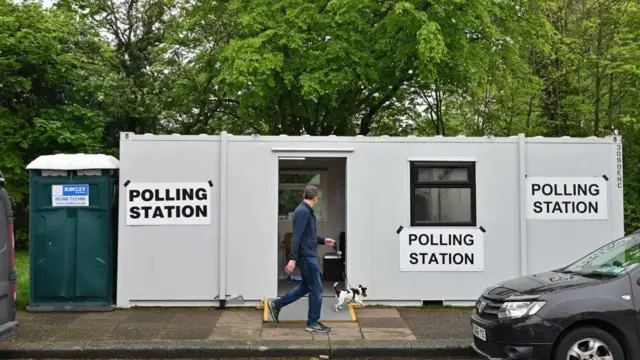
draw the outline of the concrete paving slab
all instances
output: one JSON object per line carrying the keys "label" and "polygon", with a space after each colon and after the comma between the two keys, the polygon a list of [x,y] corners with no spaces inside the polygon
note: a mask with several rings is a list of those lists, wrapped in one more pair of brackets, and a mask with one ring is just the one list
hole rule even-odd
{"label": "concrete paving slab", "polygon": [[170,321],[167,327],[199,326],[214,326],[218,320],[221,314],[221,311],[217,310],[208,311],[204,310],[195,310],[197,311],[180,312],[176,313],[174,317]]}
{"label": "concrete paving slab", "polygon": [[134,339],[137,341],[149,341],[158,338],[164,328],[163,326],[159,326],[156,324],[128,324],[124,323],[119,325],[107,335],[106,340],[130,340]]}
{"label": "concrete paving slab", "polygon": [[47,342],[60,333],[60,327],[56,326],[46,325],[42,325],[37,328],[32,327],[28,327],[20,325],[20,326],[16,335],[6,339],[6,341],[15,342],[27,342],[32,343]]}
{"label": "concrete paving slab", "polygon": [[216,326],[213,331],[209,338],[211,340],[245,340],[243,341],[259,340],[261,334],[262,328],[240,328],[233,326]]}
{"label": "concrete paving slab", "polygon": [[226,311],[221,314],[217,320],[216,325],[248,325],[262,326],[262,311],[252,310],[235,310],[233,311]]}
{"label": "concrete paving slab", "polygon": [[167,323],[172,320],[175,315],[174,311],[161,311],[143,310],[132,312],[121,322],[125,323],[148,324]]}
{"label": "concrete paving slab", "polygon": [[409,329],[405,328],[362,328],[362,332],[365,340],[376,340],[380,341],[385,340],[416,340],[416,338]]}
{"label": "concrete paving slab", "polygon": [[80,313],[40,313],[38,314],[32,314],[35,315],[28,320],[22,320],[26,323],[35,322],[39,324],[56,325],[66,325],[70,324],[74,322],[84,314]]}
{"label": "concrete paving slab", "polygon": [[[299,340],[310,339],[319,340],[355,340],[362,339],[363,337],[358,323],[330,323],[326,324],[331,328],[331,334],[325,334],[307,333],[304,329],[304,324],[298,323],[282,323],[278,324],[272,323],[263,323],[261,340],[277,339],[275,340],[289,338],[289,334],[296,334],[301,333],[308,334],[311,336],[305,335],[304,339]],[[295,339],[291,336],[292,340],[298,340],[297,336]],[[283,337],[278,337],[281,333]]]}
{"label": "concrete paving slab", "polygon": [[217,317],[205,317],[200,319],[191,321],[184,320],[176,321],[170,321],[166,326],[166,328],[171,329],[179,329],[191,327],[206,327],[211,328],[215,327],[217,321]]}
{"label": "concrete paving slab", "polygon": [[84,318],[84,317],[78,319],[72,323],[65,326],[77,326],[91,328],[95,327],[114,326],[121,324],[123,320],[115,319],[98,319]]}
{"label": "concrete paving slab", "polygon": [[339,324],[331,324],[331,332],[329,335],[330,340],[334,341],[343,340],[358,340],[363,339],[363,337],[359,323],[341,323]]}
{"label": "concrete paving slab", "polygon": [[360,325],[356,322],[352,322],[354,323],[334,323],[329,325],[332,329],[341,330],[355,329],[357,331],[361,330],[360,329]]}
{"label": "concrete paving slab", "polygon": [[87,328],[93,328],[98,327],[96,328],[109,327],[114,327],[120,324],[124,320],[120,318],[99,317],[95,316],[88,316],[89,314],[81,317],[77,319],[72,323],[67,326],[75,326]]}
{"label": "concrete paving slab", "polygon": [[302,328],[306,325],[303,323],[278,323],[271,322],[267,323],[263,323],[262,325],[262,329],[282,328],[297,329]]}
{"label": "concrete paving slab", "polygon": [[341,333],[337,333],[332,331],[329,335],[329,339],[332,341],[343,341],[360,340],[364,339],[362,333],[358,332]]}
{"label": "concrete paving slab", "polygon": [[81,318],[90,319],[100,319],[119,320],[123,320],[131,315],[131,311],[125,310],[116,310],[109,312],[96,312],[82,313]]}
{"label": "concrete paving slab", "polygon": [[16,319],[19,321],[28,321],[41,314],[34,313],[30,313],[25,311],[17,311],[16,315]]}
{"label": "concrete paving slab", "polygon": [[361,327],[350,328],[336,327],[331,327],[331,332],[330,334],[337,336],[343,336],[341,335],[348,336],[357,336],[362,337]]}
{"label": "concrete paving slab", "polygon": [[320,341],[329,341],[330,339],[328,334],[314,333],[312,333],[312,336],[313,340]]}
{"label": "concrete paving slab", "polygon": [[160,334],[158,338],[160,340],[204,340],[209,339],[213,333],[214,325],[202,327],[203,326],[186,326],[178,328],[165,328]]}
{"label": "concrete paving slab", "polygon": [[190,323],[188,322],[169,322],[166,326],[165,328],[170,329],[181,329],[190,327],[194,327],[205,328],[203,327],[213,328],[216,326],[216,322],[215,318],[214,320],[207,319],[205,322],[205,320],[196,322],[195,321]]}
{"label": "concrete paving slab", "polygon": [[260,339],[263,340],[313,340],[312,333],[306,332],[302,326],[297,328],[263,328]]}
{"label": "concrete paving slab", "polygon": [[63,332],[59,333],[54,337],[50,340],[55,342],[62,341],[103,341],[107,339],[111,331],[115,329],[116,325],[112,325],[114,326],[94,327],[89,329],[83,326],[69,326],[64,329]]}

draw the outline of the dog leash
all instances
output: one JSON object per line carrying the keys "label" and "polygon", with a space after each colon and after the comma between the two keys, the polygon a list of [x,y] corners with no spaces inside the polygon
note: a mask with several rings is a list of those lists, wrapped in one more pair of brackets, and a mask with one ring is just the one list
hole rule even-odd
{"label": "dog leash", "polygon": [[346,271],[344,270],[343,271],[342,270],[343,276],[345,280],[346,289],[350,289],[351,288],[350,285],[349,281],[346,275]]}
{"label": "dog leash", "polygon": [[[351,288],[350,285],[348,278],[346,275],[346,266],[341,270],[344,280],[345,278],[345,287],[346,289],[350,289]],[[336,253],[341,260],[342,260],[342,253],[337,247],[337,241],[334,245],[334,249],[336,250]]]}

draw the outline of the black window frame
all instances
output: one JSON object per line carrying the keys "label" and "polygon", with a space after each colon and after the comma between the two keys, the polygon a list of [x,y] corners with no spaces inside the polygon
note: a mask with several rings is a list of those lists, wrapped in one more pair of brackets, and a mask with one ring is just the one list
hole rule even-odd
{"label": "black window frame", "polygon": [[[470,161],[410,161],[410,223],[412,227],[475,227],[477,224],[476,207],[476,162]],[[466,189],[470,189],[471,193],[470,205],[471,207],[471,221],[467,222],[449,222],[427,221],[419,221],[415,219],[415,189],[426,188],[449,189],[453,188]],[[418,180],[420,169],[467,169],[467,180],[458,181],[444,180]]]}

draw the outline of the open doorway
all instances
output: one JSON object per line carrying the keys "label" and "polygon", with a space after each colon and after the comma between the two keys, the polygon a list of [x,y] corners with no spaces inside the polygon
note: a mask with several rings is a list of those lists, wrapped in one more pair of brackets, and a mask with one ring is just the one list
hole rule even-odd
{"label": "open doorway", "polygon": [[305,186],[309,184],[317,186],[320,191],[319,200],[314,209],[317,221],[317,235],[335,239],[341,254],[338,254],[334,248],[324,245],[318,245],[318,259],[322,273],[324,292],[325,297],[334,297],[333,283],[340,282],[339,287],[343,287],[346,274],[346,158],[298,157],[279,157],[278,202],[278,297],[282,295],[299,284],[301,278],[297,268],[292,274],[285,274],[284,270],[290,250],[292,234],[292,213],[302,200],[302,193]]}

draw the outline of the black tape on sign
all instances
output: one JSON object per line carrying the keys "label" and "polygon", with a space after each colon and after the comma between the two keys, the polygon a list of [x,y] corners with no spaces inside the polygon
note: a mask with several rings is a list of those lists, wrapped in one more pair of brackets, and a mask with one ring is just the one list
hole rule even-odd
{"label": "black tape on sign", "polygon": [[484,227],[480,226],[479,228],[484,234],[486,231],[486,229]]}
{"label": "black tape on sign", "polygon": [[208,182],[208,183],[210,187],[213,187],[213,183],[210,179]]}
{"label": "black tape on sign", "polygon": [[607,182],[609,179],[606,175],[602,175],[602,176]]}
{"label": "black tape on sign", "polygon": [[399,227],[396,232],[397,234],[401,234],[399,233],[403,230],[403,226],[402,225],[400,226]]}
{"label": "black tape on sign", "polygon": [[130,180],[126,180],[124,184],[123,183],[124,187],[126,187],[130,184]]}

